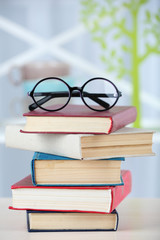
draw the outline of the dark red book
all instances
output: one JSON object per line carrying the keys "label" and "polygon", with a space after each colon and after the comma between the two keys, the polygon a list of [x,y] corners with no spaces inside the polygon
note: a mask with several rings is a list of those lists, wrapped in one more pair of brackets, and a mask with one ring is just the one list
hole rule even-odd
{"label": "dark red book", "polygon": [[35,186],[32,184],[31,175],[28,176],[15,184],[11,186],[13,200],[12,207],[9,209],[24,210],[59,211],[65,212],[90,212],[107,213],[111,213],[119,204],[131,191],[131,172],[127,170],[122,170],[121,173],[124,184],[123,186],[116,186],[94,187],[52,187],[45,187]]}
{"label": "dark red book", "polygon": [[54,112],[48,112],[41,109],[36,110],[23,114],[24,117],[26,117],[26,124],[24,128],[21,132],[27,133],[82,133],[103,134],[108,134],[117,130],[135,121],[137,114],[136,107],[130,106],[115,106],[109,110],[102,112],[98,112],[91,110],[84,105],[67,105],[64,109]]}

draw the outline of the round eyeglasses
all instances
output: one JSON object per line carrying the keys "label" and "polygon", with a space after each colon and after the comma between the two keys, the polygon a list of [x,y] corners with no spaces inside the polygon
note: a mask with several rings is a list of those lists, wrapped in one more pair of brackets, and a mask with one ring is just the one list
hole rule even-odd
{"label": "round eyeglasses", "polygon": [[100,77],[93,78],[84,83],[82,87],[71,87],[63,80],[57,77],[48,77],[50,78],[45,78],[39,81],[34,87],[31,92],[28,92],[28,95],[31,96],[34,102],[33,104],[29,105],[29,110],[32,111],[38,107],[46,111],[57,111],[63,109],[69,102],[72,97],[80,97],[85,105],[89,108],[95,111],[105,111],[113,107],[117,102],[119,98],[123,95],[117,88],[110,80]]}

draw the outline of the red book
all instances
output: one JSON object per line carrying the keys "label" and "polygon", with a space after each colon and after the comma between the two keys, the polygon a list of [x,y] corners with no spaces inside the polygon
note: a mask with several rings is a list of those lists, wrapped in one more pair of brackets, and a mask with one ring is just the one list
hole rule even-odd
{"label": "red book", "polygon": [[65,212],[90,212],[107,213],[111,213],[119,204],[131,191],[131,172],[127,170],[122,170],[121,173],[124,184],[123,186],[117,186],[95,187],[45,187],[33,186],[30,175],[18,182],[11,187],[13,200],[11,209],[22,210],[60,211]]}
{"label": "red book", "polygon": [[117,130],[136,120],[137,112],[135,107],[131,106],[115,106],[109,110],[102,112],[98,112],[91,110],[84,105],[67,105],[64,109],[54,112],[48,112],[41,109],[36,110],[23,114],[26,118],[27,122],[24,128],[21,132],[38,133],[82,133],[103,134],[108,134]]}

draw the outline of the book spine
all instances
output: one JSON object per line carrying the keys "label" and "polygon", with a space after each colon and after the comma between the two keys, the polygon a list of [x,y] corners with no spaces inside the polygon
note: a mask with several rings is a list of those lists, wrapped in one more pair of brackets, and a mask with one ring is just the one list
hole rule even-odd
{"label": "book spine", "polygon": [[35,152],[33,158],[33,159],[38,160],[78,160],[76,159],[70,158],[62,156],[50,154],[45,153],[41,152]]}
{"label": "book spine", "polygon": [[37,184],[35,180],[35,159],[32,159],[31,164],[31,172],[32,182],[34,186],[37,186]]}
{"label": "book spine", "polygon": [[119,111],[121,112],[115,114],[112,118],[112,122],[111,127],[108,133],[115,132],[115,131],[124,127],[130,123],[134,122],[136,119],[137,115],[137,111],[135,107],[129,107],[123,111]]}
{"label": "book spine", "polygon": [[132,181],[131,172],[129,171],[125,171],[127,172],[123,175],[123,179],[124,185],[122,186],[117,186],[114,188],[112,188],[112,200],[110,212],[112,212],[120,203],[131,191],[132,185]]}
{"label": "book spine", "polygon": [[117,231],[118,230],[119,220],[119,215],[116,209],[114,209],[113,212],[116,213],[117,216],[117,220],[116,225],[114,231]]}
{"label": "book spine", "polygon": [[31,212],[27,211],[26,212],[27,224],[27,228],[28,232],[31,232],[30,225],[29,213]]}

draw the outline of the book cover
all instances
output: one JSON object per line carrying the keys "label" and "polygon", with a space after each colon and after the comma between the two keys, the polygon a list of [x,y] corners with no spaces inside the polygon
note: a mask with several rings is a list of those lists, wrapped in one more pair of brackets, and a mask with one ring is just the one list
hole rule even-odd
{"label": "book cover", "polygon": [[142,129],[125,127],[114,132],[108,135],[104,134],[105,135],[81,134],[29,134],[21,134],[19,129],[23,128],[23,124],[21,125],[7,125],[5,133],[6,146],[9,147],[27,150],[41,152],[63,156],[69,157],[71,158],[88,160],[118,157],[126,157],[145,156],[154,155],[152,148],[152,143],[153,131]]}
{"label": "book cover", "polygon": [[[31,162],[31,173],[33,185],[38,186],[110,186],[123,185],[123,181],[120,175],[121,161],[126,160],[123,158],[116,158],[104,159],[96,161],[94,160],[88,162],[66,157],[49,154],[39,152],[35,152],[33,158]],[[36,160],[40,160],[37,167]],[[106,183],[100,182],[102,178]],[[89,182],[85,182],[84,179],[87,181]],[[48,169],[48,174],[46,173]],[[80,179],[78,178],[80,174]],[[44,164],[46,161],[46,165]],[[58,184],[58,180],[60,181]],[[69,181],[69,183],[66,182]],[[75,182],[78,181],[78,183]],[[63,184],[62,182],[63,179]]]}
{"label": "book cover", "polygon": [[[80,159],[65,157],[66,156],[62,156],[51,154],[46,153],[42,152],[35,152],[33,156],[33,160],[37,159],[38,160],[48,160],[46,159],[51,160],[78,160]],[[115,158],[111,158],[101,159],[104,160],[108,160],[121,161],[125,161],[125,158],[123,157],[113,157]]]}
{"label": "book cover", "polygon": [[59,111],[52,112],[48,112],[41,109],[36,110],[25,113],[23,115],[27,120],[26,124],[21,132],[26,133],[77,133],[75,134],[81,133],[104,134],[104,133],[108,134],[117,130],[125,126],[130,123],[135,122],[137,114],[136,107],[132,106],[115,106],[108,111],[100,112],[93,111],[88,108],[84,105],[67,105],[65,108]]}
{"label": "book cover", "polygon": [[[21,210],[39,210],[58,211],[67,212],[65,211],[74,212],[96,212],[111,213],[130,192],[131,190],[131,185],[132,181],[131,176],[131,172],[127,170],[122,170],[121,174],[124,184],[123,186],[89,187],[68,187],[64,186],[59,188],[58,186],[54,187],[35,186],[32,184],[31,175],[30,175],[11,186],[12,192],[12,200],[13,198],[12,206],[10,206],[10,209]],[[41,203],[43,197],[42,205],[38,203],[38,199]],[[49,206],[46,205],[48,200],[49,198]],[[71,201],[72,202],[68,201],[68,196]],[[55,197],[54,192],[56,192],[56,199]],[[23,202],[18,200],[23,199]],[[29,206],[27,205],[29,200]],[[87,204],[85,207],[85,202]],[[27,189],[27,192],[24,190]]]}
{"label": "book cover", "polygon": [[118,228],[119,218],[118,213],[115,209],[109,214],[86,213],[66,212],[40,211],[28,210],[26,211],[27,219],[27,226],[28,232],[61,232],[66,231],[64,232],[73,231],[116,231]]}

